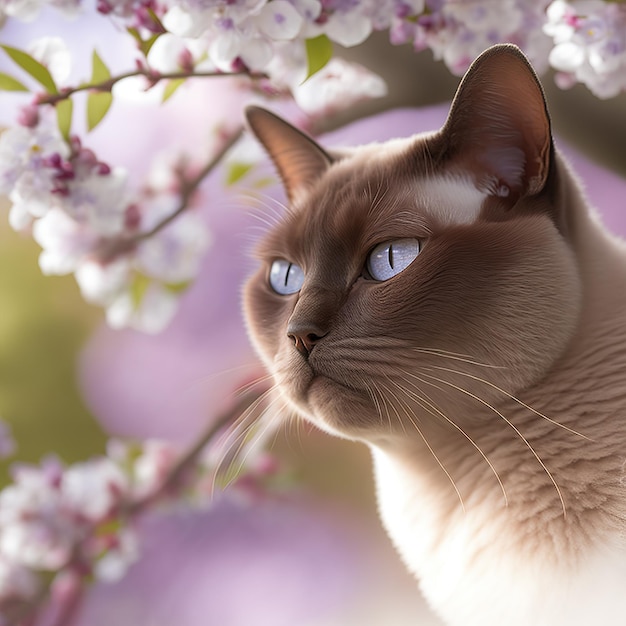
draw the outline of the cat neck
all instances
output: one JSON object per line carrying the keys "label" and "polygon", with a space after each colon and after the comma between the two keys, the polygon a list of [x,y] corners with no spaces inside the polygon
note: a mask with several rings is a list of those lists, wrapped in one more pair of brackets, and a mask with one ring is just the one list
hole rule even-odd
{"label": "cat neck", "polygon": [[[533,536],[536,549],[547,558],[576,560],[586,536],[608,536],[626,523],[626,499],[624,469],[626,454],[626,416],[624,412],[626,365],[626,246],[604,230],[597,217],[588,210],[576,180],[558,156],[561,175],[559,201],[567,203],[569,236],[580,264],[581,306],[578,325],[563,354],[539,380],[512,395],[496,394],[495,400],[467,402],[467,414],[448,416],[463,426],[462,430],[440,420],[418,420],[420,432],[408,437],[378,440],[372,444],[382,516],[390,525],[409,524],[396,535],[411,534],[411,525],[420,526],[426,510],[432,528],[445,529],[470,513],[493,523],[499,518],[503,532],[514,523],[524,541]],[[554,532],[531,533],[541,523]]]}

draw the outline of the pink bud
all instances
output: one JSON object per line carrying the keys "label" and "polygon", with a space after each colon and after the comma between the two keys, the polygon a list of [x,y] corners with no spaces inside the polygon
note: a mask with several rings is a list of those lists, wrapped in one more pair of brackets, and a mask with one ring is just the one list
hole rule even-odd
{"label": "pink bud", "polygon": [[28,128],[33,128],[37,126],[40,120],[38,107],[34,104],[33,104],[22,107],[17,116],[17,121],[19,124]]}
{"label": "pink bud", "polygon": [[194,68],[194,62],[193,57],[190,51],[185,47],[178,56],[177,63],[181,70],[185,72],[192,72]]}
{"label": "pink bud", "polygon": [[103,162],[98,162],[97,167],[97,173],[102,176],[109,175],[111,172],[111,167],[107,164]]}
{"label": "pink bud", "polygon": [[127,229],[132,231],[137,230],[140,225],[141,221],[141,212],[137,204],[132,204],[127,207],[125,213],[124,220],[124,224]]}
{"label": "pink bud", "polygon": [[79,152],[82,146],[82,143],[80,139],[77,135],[72,135],[70,138],[70,145],[72,152],[76,152],[75,153]]}
{"label": "pink bud", "polygon": [[44,158],[43,162],[45,166],[55,168],[60,168],[62,163],[62,159],[60,153],[54,153],[48,157]]}
{"label": "pink bud", "polygon": [[97,5],[97,11],[105,15],[106,15],[112,12],[113,8],[111,4],[106,0],[98,0]]}

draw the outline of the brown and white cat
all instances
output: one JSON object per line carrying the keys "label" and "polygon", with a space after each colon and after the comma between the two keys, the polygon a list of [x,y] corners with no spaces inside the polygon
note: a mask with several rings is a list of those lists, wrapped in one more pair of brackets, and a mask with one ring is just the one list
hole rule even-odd
{"label": "brown and white cat", "polygon": [[392,540],[436,612],[450,625],[517,625],[626,624],[626,245],[606,232],[584,198],[576,180],[554,146],[542,87],[523,54],[512,45],[499,45],[479,56],[463,79],[444,127],[438,132],[333,152],[326,150],[281,119],[255,106],[246,111],[250,126],[275,162],[291,204],[282,221],[268,234],[258,249],[261,266],[245,288],[245,310],[252,340],[287,403],[295,412],[331,434],[367,443],[373,454],[381,518]]}

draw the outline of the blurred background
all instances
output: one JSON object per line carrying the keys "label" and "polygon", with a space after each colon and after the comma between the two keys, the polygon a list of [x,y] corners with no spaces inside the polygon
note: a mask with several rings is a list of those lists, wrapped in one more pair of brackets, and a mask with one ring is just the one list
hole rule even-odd
{"label": "blurred background", "polygon": [[[207,419],[228,404],[229,393],[261,372],[247,341],[238,309],[240,284],[254,266],[248,255],[257,234],[243,180],[236,190],[224,191],[223,173],[217,172],[202,188],[202,203],[214,239],[196,284],[186,293],[174,323],[158,337],[105,328],[102,310],[84,302],[72,277],[43,277],[37,263],[39,248],[32,238],[12,231],[5,219],[9,203],[3,202],[0,224],[0,416],[12,426],[20,461],[36,462],[52,451],[69,464],[104,452],[108,436],[163,438],[185,444],[201,431]],[[334,439],[304,425],[278,429],[270,445],[294,486],[269,502],[218,501],[214,511],[174,511],[146,520],[144,555],[123,584],[98,585],[89,597],[79,621],[84,625],[114,624],[118,626],[170,624],[270,625],[335,625],[394,626],[439,624],[428,612],[378,523],[369,454],[363,446]],[[357,48],[337,52],[385,77],[389,96],[360,105],[328,123],[329,142],[353,143],[420,131],[442,119],[459,81],[427,51],[416,55],[409,46],[391,46],[381,32]],[[571,148],[592,199],[613,231],[626,236],[625,184],[626,96],[600,101],[581,86],[561,92],[548,74],[543,79],[557,140]],[[156,113],[146,113],[147,102],[118,99],[111,119],[91,136],[89,146],[142,177],[146,169],[146,154],[190,148],[223,116],[242,109],[246,96],[231,86],[187,85]],[[111,67],[123,66],[123,51],[114,51],[108,39],[116,33],[101,24],[63,24],[52,16],[37,27],[50,34],[58,30],[76,49],[79,62],[98,44]],[[0,32],[2,42],[18,45],[41,33],[8,22]],[[10,124],[16,101],[3,93],[2,124]],[[421,112],[388,114],[396,108],[433,107]],[[11,458],[2,464],[3,485],[7,480]],[[78,63],[75,71],[84,78],[88,71]],[[351,127],[356,119],[379,116]],[[266,192],[280,199],[280,189]]]}

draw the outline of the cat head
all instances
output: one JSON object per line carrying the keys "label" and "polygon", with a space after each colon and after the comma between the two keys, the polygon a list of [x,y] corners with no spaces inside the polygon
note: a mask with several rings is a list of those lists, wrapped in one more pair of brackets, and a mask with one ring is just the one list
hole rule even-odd
{"label": "cat head", "polygon": [[497,402],[498,387],[512,394],[538,380],[558,359],[573,334],[579,308],[577,261],[568,240],[568,215],[561,194],[561,174],[555,156],[543,91],[528,61],[515,46],[503,45],[491,48],[475,61],[460,84],[445,125],[437,132],[334,152],[326,149],[272,113],[254,106],[247,109],[248,124],[269,153],[283,182],[290,204],[280,224],[268,233],[258,249],[260,268],[245,286],[245,313],[252,341],[290,405],[325,430],[351,438],[371,440],[402,435],[412,419],[442,421],[442,415],[461,414],[468,420],[485,418],[480,402]]}

